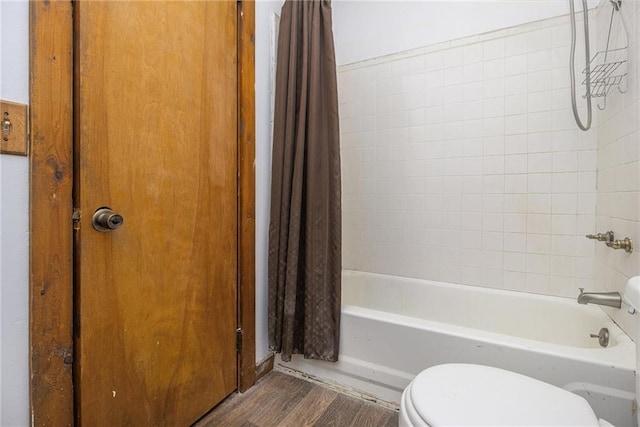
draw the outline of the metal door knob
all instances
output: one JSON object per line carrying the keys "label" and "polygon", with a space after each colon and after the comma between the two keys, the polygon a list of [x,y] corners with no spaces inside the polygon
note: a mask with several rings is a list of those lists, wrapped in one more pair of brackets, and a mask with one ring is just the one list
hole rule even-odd
{"label": "metal door knob", "polygon": [[93,227],[98,231],[103,232],[114,230],[121,227],[124,222],[124,218],[119,214],[113,212],[110,208],[106,207],[100,208],[94,213],[92,220]]}

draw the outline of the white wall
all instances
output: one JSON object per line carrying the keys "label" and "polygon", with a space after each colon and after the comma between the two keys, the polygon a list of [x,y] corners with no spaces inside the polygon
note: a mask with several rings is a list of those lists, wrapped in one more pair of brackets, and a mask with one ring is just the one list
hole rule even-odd
{"label": "white wall", "polygon": [[280,14],[282,1],[257,1],[256,6],[256,55],[255,59],[256,73],[256,218],[256,360],[259,361],[268,355],[267,302],[268,286],[267,282],[268,236],[270,203],[271,161],[271,141],[272,137],[271,122],[271,41],[272,21],[274,13]]}
{"label": "white wall", "polygon": [[[595,244],[583,237],[595,229],[596,189],[596,132],[579,132],[571,116],[569,89],[569,21],[567,15],[453,41],[341,67],[339,74],[343,184],[343,263],[345,268],[402,276],[563,296],[576,296],[578,287],[593,288]],[[577,55],[578,65],[585,61]]]}
{"label": "white wall", "polygon": [[[0,426],[29,426],[28,363],[28,219],[28,157],[1,155],[0,160],[0,362]],[[0,99],[28,104],[28,1],[24,1],[0,1]]]}
{"label": "white wall", "polygon": [[[395,0],[385,1],[366,1],[338,0],[333,3],[334,27],[337,63],[341,65],[446,41],[491,31],[568,13],[567,0],[454,0],[408,1]],[[597,4],[598,0],[587,0],[591,8]],[[580,3],[576,1],[577,8],[581,8]]]}

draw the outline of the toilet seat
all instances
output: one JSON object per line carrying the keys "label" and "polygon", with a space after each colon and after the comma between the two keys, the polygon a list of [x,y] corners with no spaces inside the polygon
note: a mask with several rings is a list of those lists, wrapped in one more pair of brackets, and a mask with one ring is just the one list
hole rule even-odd
{"label": "toilet seat", "polygon": [[585,399],[577,395],[560,388],[520,374],[492,367],[467,364],[447,364],[432,367],[420,373],[407,388],[403,396],[401,417],[406,424],[415,426],[512,425],[543,425],[600,426],[599,420]]}

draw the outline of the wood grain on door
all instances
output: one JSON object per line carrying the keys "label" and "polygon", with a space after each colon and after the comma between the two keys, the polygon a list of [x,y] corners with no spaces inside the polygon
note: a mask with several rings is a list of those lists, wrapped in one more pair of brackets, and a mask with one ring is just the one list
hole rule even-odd
{"label": "wood grain on door", "polygon": [[[76,5],[75,90],[75,169],[74,204],[81,214],[75,237],[76,284],[75,371],[77,418],[81,425],[190,425],[236,388],[237,260],[237,8],[236,1],[174,2],[145,2],[81,1]],[[121,228],[105,232],[96,231],[90,222],[94,211],[107,206],[124,218]]]}

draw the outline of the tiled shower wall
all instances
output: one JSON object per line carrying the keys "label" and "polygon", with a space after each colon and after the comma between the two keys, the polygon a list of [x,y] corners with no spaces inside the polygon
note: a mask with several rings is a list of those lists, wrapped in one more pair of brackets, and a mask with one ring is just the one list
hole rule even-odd
{"label": "tiled shower wall", "polygon": [[[594,279],[595,244],[583,236],[595,231],[596,201],[597,131],[582,132],[577,129],[570,110],[568,55],[570,39],[569,19],[564,16],[340,67],[339,72],[343,185],[343,266],[349,269],[546,294],[576,296],[577,287],[593,288]],[[584,61],[579,48],[575,67],[581,71]]]}
{"label": "tiled shower wall", "polygon": [[[628,254],[621,250],[612,250],[601,244],[596,247],[596,286],[609,290],[622,292],[629,277],[640,275],[640,95],[640,50],[638,42],[640,38],[640,2],[636,0],[624,2],[621,11],[629,29],[628,70],[628,79],[622,83],[623,94],[614,88],[607,99],[606,107],[599,115],[597,164],[598,168],[597,212],[597,230],[602,231],[613,230],[617,239],[632,238],[636,247],[633,253]],[[597,21],[597,35],[607,35],[611,17],[611,8],[607,1],[598,6]],[[610,47],[624,47],[627,43],[620,17],[617,13],[613,21]],[[612,310],[615,319],[628,331],[637,319],[627,315],[625,310]],[[598,37],[598,49],[605,49],[606,37]],[[626,53],[621,59],[627,59]]]}

